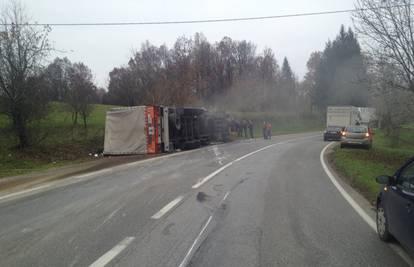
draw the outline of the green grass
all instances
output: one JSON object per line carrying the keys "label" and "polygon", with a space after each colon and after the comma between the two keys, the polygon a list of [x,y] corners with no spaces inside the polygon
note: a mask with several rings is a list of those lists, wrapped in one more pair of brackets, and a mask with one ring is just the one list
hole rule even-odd
{"label": "green grass", "polygon": [[336,147],[331,158],[336,168],[348,179],[352,186],[356,187],[369,201],[374,201],[376,196],[380,190],[380,186],[375,181],[375,177],[382,175],[393,175],[396,170],[409,158],[414,156],[414,144],[405,140],[414,140],[414,130],[413,125],[408,125],[401,130],[400,141],[396,145],[394,139],[386,136],[380,131],[375,132],[373,146],[372,150],[352,149],[342,149]]}
{"label": "green grass", "polygon": [[14,136],[9,121],[4,115],[0,117],[0,178],[27,173],[36,170],[42,170],[57,166],[84,161],[91,158],[88,153],[93,154],[102,151],[103,147],[105,116],[107,110],[114,106],[104,105],[94,105],[93,110],[88,119],[87,124],[87,130],[85,131],[82,125],[72,126],[72,121],[71,114],[68,109],[64,104],[54,102],[50,104],[50,113],[46,118],[35,124],[30,125],[30,131],[34,145],[24,150],[15,149],[19,142]]}

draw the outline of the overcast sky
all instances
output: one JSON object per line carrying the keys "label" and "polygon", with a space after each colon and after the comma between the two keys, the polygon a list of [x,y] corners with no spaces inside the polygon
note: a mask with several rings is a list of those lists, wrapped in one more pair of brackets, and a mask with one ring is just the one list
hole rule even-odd
{"label": "overcast sky", "polygon": [[[53,27],[50,38],[56,50],[68,51],[65,53],[57,52],[52,55],[51,59],[56,56],[67,56],[72,62],[81,61],[87,64],[92,70],[98,85],[106,87],[108,82],[108,74],[114,67],[126,64],[133,49],[140,48],[141,43],[147,40],[156,45],[166,44],[170,47],[179,35],[193,36],[195,32],[202,32],[210,42],[218,41],[224,36],[228,36],[235,40],[245,39],[254,42],[258,47],[258,52],[267,47],[272,48],[280,64],[284,56],[288,58],[295,73],[301,78],[306,73],[306,61],[312,51],[323,50],[326,41],[335,37],[339,30],[341,24],[352,26],[349,13],[317,16],[286,18],[260,21],[226,22],[204,24],[168,25],[122,26]],[[126,22],[178,20],[195,20],[217,18],[262,16],[349,9],[354,7],[354,0],[297,0],[291,1],[283,0],[211,0],[207,1],[187,0],[162,1],[158,0],[147,1],[139,0],[22,0],[31,18],[38,23]],[[0,0],[1,5],[9,0]]]}

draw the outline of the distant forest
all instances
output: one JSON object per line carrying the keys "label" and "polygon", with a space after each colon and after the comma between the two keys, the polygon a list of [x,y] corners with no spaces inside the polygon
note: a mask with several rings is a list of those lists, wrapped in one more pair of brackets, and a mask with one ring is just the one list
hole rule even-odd
{"label": "distant forest", "polygon": [[[133,53],[129,61],[124,65],[113,69],[109,74],[109,84],[107,90],[97,88],[94,101],[99,103],[131,106],[148,104],[182,106],[187,105],[200,105],[240,111],[272,111],[306,113],[315,110],[323,110],[327,104],[356,105],[362,106],[368,103],[369,96],[366,84],[366,69],[360,47],[351,29],[347,30],[342,26],[338,35],[333,41],[328,41],[324,51],[312,53],[307,63],[308,71],[305,77],[300,81],[291,68],[288,59],[284,58],[280,65],[276,58],[275,52],[268,48],[258,52],[255,44],[247,40],[237,41],[225,36],[220,42],[210,43],[202,33],[196,33],[193,38],[179,37],[171,49],[165,45],[155,46],[148,42],[143,43],[140,50]],[[57,100],[65,99],[68,90],[70,91],[69,81],[65,81],[65,75],[73,65],[67,58],[58,58],[46,68],[46,76],[49,81],[51,94]]]}

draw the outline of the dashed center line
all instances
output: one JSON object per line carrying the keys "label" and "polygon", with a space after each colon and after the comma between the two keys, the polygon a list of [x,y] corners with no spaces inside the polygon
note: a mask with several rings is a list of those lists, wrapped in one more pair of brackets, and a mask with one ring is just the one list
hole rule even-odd
{"label": "dashed center line", "polygon": [[182,201],[183,197],[184,196],[180,196],[178,197],[169,203],[165,206],[159,211],[152,216],[151,215],[151,219],[159,219],[163,216],[170,210],[173,208]]}
{"label": "dashed center line", "polygon": [[103,255],[93,263],[89,266],[92,267],[101,267],[105,266],[119,254],[136,238],[134,237],[127,237],[124,239],[114,247]]}

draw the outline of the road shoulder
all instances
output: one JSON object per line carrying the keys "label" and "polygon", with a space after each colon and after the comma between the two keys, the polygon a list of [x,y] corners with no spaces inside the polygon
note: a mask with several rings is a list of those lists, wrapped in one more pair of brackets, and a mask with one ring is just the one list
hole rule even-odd
{"label": "road shoulder", "polygon": [[[375,208],[364,196],[351,186],[350,186],[348,182],[349,180],[339,174],[332,166],[328,159],[329,153],[333,153],[333,149],[336,144],[332,142],[327,145],[321,152],[320,158],[321,160],[321,164],[327,168],[325,171],[328,176],[333,176],[334,181],[331,181],[335,184],[335,182],[339,184],[339,186],[335,185],[339,191],[342,191],[337,187],[342,187],[345,192],[340,192],[343,196],[347,201],[354,209],[371,227],[376,233],[376,228],[372,225],[376,220],[376,212]],[[414,266],[414,261],[412,257],[403,249],[399,243],[395,242],[388,243],[388,244],[392,250],[396,253],[410,266]],[[351,203],[355,201],[356,205]]]}
{"label": "road shoulder", "polygon": [[323,156],[326,165],[329,170],[334,176],[336,180],[344,189],[350,196],[367,214],[371,218],[375,221],[376,213],[375,206],[366,199],[357,189],[353,187],[349,184],[349,180],[340,173],[336,169],[332,164],[330,160],[330,155],[334,153],[333,149],[337,143],[330,143]]}

